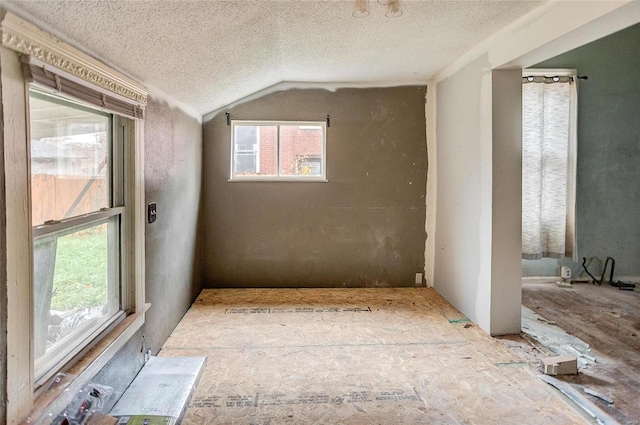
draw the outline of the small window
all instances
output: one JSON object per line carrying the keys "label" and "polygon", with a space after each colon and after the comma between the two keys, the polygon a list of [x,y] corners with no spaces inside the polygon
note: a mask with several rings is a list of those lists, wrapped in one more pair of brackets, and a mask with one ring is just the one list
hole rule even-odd
{"label": "small window", "polygon": [[326,126],[324,122],[276,122],[254,121],[232,121],[231,180],[282,180],[325,181],[325,169]]}

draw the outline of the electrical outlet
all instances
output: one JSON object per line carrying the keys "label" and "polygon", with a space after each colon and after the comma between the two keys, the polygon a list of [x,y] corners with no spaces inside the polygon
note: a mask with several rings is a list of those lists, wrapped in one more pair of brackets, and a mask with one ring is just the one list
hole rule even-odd
{"label": "electrical outlet", "polygon": [[421,285],[423,280],[423,274],[421,273],[416,273],[415,276],[415,284],[417,285]]}
{"label": "electrical outlet", "polygon": [[564,279],[571,279],[571,268],[570,268],[566,266],[562,266],[561,269],[561,277]]}
{"label": "electrical outlet", "polygon": [[150,224],[155,222],[157,218],[157,206],[156,202],[152,202],[148,204],[148,223]]}

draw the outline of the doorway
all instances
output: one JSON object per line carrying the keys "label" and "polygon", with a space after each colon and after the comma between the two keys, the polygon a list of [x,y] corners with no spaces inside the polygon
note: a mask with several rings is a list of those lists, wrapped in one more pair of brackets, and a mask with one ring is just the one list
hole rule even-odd
{"label": "doorway", "polygon": [[[579,107],[577,124],[576,201],[576,250],[573,257],[522,259],[523,335],[530,337],[546,355],[570,354],[578,358],[579,374],[561,378],[581,391],[595,391],[605,397],[588,396],[596,405],[622,423],[636,423],[640,409],[635,389],[640,385],[640,365],[637,360],[640,314],[637,308],[640,292],[627,290],[622,291],[606,282],[595,286],[583,266],[583,258],[590,272],[600,279],[605,259],[610,256],[616,260],[614,281],[640,282],[640,222],[628,214],[640,206],[640,197],[636,195],[640,174],[631,164],[640,161],[640,125],[636,124],[637,111],[640,104],[640,83],[633,75],[640,65],[637,42],[640,37],[640,24],[628,28],[535,65],[535,68],[571,68],[587,79],[578,80],[577,88]],[[561,278],[563,267],[572,277]]]}

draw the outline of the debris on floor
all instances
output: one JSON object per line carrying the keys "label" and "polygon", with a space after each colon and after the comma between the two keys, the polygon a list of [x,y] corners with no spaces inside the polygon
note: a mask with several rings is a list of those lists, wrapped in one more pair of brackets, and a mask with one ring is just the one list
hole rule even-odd
{"label": "debris on floor", "polygon": [[574,356],[557,356],[553,357],[550,357],[542,360],[544,368],[544,373],[548,375],[559,375],[576,374],[578,373],[577,366],[577,358]]}
{"label": "debris on floor", "polygon": [[619,423],[614,419],[591,402],[575,389],[568,384],[555,378],[544,375],[538,375],[540,379],[556,388],[564,394],[586,413],[594,419],[598,424],[607,425],[619,425]]}
{"label": "debris on floor", "polygon": [[131,425],[145,424],[149,425],[160,424],[179,424],[186,410],[196,385],[206,364],[206,357],[199,356],[197,357],[151,357],[111,411],[110,414],[120,419],[119,423]]}
{"label": "debris on floor", "polygon": [[87,421],[86,420],[86,425],[116,425],[118,421],[117,419],[111,416],[104,414],[98,413],[94,413],[96,414],[91,415]]}
{"label": "debris on floor", "polygon": [[552,321],[549,321],[541,317],[538,317],[537,320],[541,322],[546,323],[550,325],[556,325],[556,322]]}
{"label": "debris on floor", "polygon": [[597,363],[597,359],[594,357],[581,352],[572,346],[568,346],[568,347],[571,351],[575,352],[577,356],[592,362],[595,363]]}
{"label": "debris on floor", "polygon": [[[523,278],[523,310],[522,325],[525,332],[548,352],[545,356],[528,356],[528,363],[535,366],[540,365],[542,358],[561,355],[572,355],[577,357],[579,374],[575,375],[564,375],[561,379],[622,424],[640,424],[640,399],[636,391],[640,386],[640,359],[637,355],[639,341],[637,336],[640,325],[640,311],[638,307],[640,291],[622,291],[612,285],[575,284],[573,289],[568,291],[553,284],[539,284],[538,280]],[[585,394],[584,387],[596,391],[615,401],[612,405],[599,397]],[[621,276],[620,279],[627,282],[640,281],[638,276]],[[538,353],[521,344],[520,354]],[[557,322],[557,326],[551,326],[536,319],[538,317]],[[602,269],[589,266],[600,276]],[[514,344],[518,341],[507,341]]]}
{"label": "debris on floor", "polygon": [[58,373],[45,389],[45,392],[56,386],[64,388],[42,411],[32,412],[32,416],[27,419],[26,423],[33,425],[60,425],[64,424],[71,425],[85,425],[90,423],[95,425],[110,424],[110,418],[104,413],[109,411],[116,399],[113,388],[83,379],[71,374]]}
{"label": "debris on floor", "polygon": [[583,391],[588,394],[598,398],[604,401],[609,404],[613,404],[614,403],[613,399],[607,396],[606,396],[601,393],[594,390],[592,390],[588,388],[583,388]]}
{"label": "debris on floor", "polygon": [[524,333],[532,340],[536,341],[542,346],[546,348],[550,356],[561,356],[566,355],[578,357],[578,368],[582,370],[591,364],[596,362],[596,358],[588,354],[591,350],[588,344],[563,330],[556,322],[545,318],[524,306],[522,308],[522,328]]}

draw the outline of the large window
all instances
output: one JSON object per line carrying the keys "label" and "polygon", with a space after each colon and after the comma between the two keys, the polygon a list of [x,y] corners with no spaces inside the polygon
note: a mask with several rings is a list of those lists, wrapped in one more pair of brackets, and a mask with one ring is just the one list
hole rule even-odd
{"label": "large window", "polygon": [[6,390],[4,406],[8,423],[21,423],[26,419],[38,396],[55,397],[64,387],[48,386],[49,378],[79,359],[74,372],[81,383],[91,379],[124,347],[144,324],[146,310],[144,284],[145,211],[143,166],[144,150],[144,112],[149,91],[143,86],[7,11],[0,20],[0,29],[6,42],[0,50],[1,62],[3,121],[0,131],[3,141],[4,214],[6,253],[6,336]]}
{"label": "large window", "polygon": [[571,257],[577,260],[575,229],[575,214],[576,210],[575,195],[577,139],[577,82],[575,70],[530,70],[524,70],[522,92],[523,97],[522,178],[522,258],[530,260]]}
{"label": "large window", "polygon": [[35,377],[37,381],[45,379],[84,347],[86,343],[123,315],[121,299],[121,248],[124,211],[124,143],[126,119],[82,106],[32,89],[29,96],[30,128],[31,193],[33,236],[33,304]]}
{"label": "large window", "polygon": [[324,122],[279,122],[233,121],[231,126],[232,130],[231,145],[231,180],[299,180],[324,181],[326,172],[325,167],[326,126]]}

